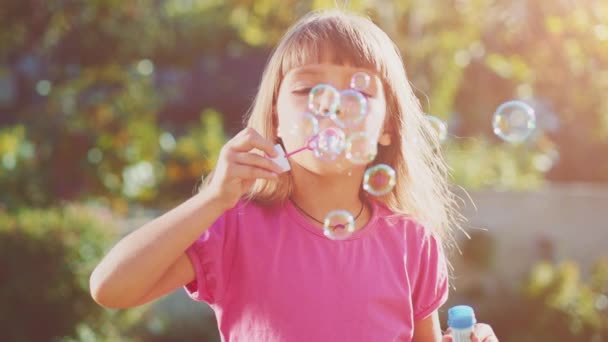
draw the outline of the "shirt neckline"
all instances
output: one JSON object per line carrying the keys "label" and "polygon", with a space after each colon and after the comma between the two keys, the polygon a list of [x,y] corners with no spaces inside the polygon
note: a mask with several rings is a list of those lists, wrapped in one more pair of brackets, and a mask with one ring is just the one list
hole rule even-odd
{"label": "shirt neckline", "polygon": [[333,240],[326,237],[323,232],[322,228],[315,225],[297,209],[290,199],[286,199],[284,204],[289,215],[297,224],[300,227],[326,240],[337,243],[345,241],[356,240],[369,234],[378,226],[374,223],[378,220],[378,205],[374,199],[370,199],[366,202],[370,204],[371,212],[370,219],[365,225],[354,232],[347,238],[338,240]]}

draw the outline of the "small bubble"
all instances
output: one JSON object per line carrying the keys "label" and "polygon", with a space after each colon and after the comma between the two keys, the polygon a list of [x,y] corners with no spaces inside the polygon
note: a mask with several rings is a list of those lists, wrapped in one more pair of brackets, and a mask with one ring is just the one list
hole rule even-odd
{"label": "small bubble", "polygon": [[350,83],[350,88],[354,89],[358,91],[362,91],[366,90],[369,86],[371,81],[371,76],[364,72],[356,72],[352,77]]}
{"label": "small bubble", "polygon": [[364,175],[363,186],[364,190],[372,195],[377,196],[383,195],[388,193],[392,190],[396,183],[396,174],[392,167],[385,164],[378,164],[367,169]]}
{"label": "small bubble", "polygon": [[327,216],[324,221],[324,235],[330,239],[335,240],[341,240],[349,237],[355,230],[355,221],[353,215],[349,212],[345,210],[335,210],[330,212]]}
{"label": "small bubble", "polygon": [[493,120],[493,129],[495,134],[506,142],[517,144],[525,141],[529,137],[536,127],[536,116],[533,108],[521,101],[510,101],[499,106],[494,115]]}
{"label": "small bubble", "polygon": [[425,116],[429,121],[435,132],[440,142],[444,142],[447,138],[448,134],[448,130],[447,125],[445,122],[438,118],[434,116],[426,114]]}

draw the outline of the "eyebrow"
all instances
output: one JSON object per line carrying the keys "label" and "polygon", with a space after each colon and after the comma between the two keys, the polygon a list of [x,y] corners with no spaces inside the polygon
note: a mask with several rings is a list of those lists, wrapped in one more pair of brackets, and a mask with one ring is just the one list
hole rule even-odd
{"label": "eyebrow", "polygon": [[315,76],[321,75],[325,73],[324,71],[318,68],[307,67],[305,68],[298,68],[294,70],[293,69],[287,74],[291,75],[304,76],[310,75]]}

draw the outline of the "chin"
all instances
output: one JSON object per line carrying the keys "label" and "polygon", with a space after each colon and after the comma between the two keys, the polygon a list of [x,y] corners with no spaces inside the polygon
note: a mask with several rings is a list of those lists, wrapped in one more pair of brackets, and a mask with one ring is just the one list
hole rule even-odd
{"label": "chin", "polygon": [[290,160],[293,169],[294,164],[297,164],[297,167],[304,169],[309,172],[317,175],[330,176],[350,176],[356,174],[359,169],[365,168],[365,166],[357,165],[353,164],[343,157],[337,159],[332,161],[324,161],[317,158],[312,155],[308,156],[302,156],[302,158],[294,158]]}

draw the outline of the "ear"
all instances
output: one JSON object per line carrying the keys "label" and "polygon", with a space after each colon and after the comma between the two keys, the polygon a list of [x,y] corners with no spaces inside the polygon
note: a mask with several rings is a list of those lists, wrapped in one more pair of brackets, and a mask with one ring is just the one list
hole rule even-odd
{"label": "ear", "polygon": [[389,146],[391,143],[391,136],[389,132],[384,131],[381,135],[378,141],[379,144],[383,146]]}

